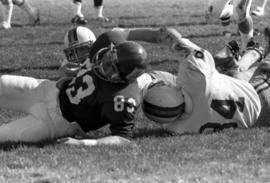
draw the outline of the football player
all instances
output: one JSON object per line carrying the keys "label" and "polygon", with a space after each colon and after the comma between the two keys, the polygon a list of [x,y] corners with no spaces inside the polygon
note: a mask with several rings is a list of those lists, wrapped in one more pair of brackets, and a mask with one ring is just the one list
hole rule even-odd
{"label": "football player", "polygon": [[80,67],[87,59],[90,55],[90,51],[91,47],[96,40],[96,36],[95,35],[89,28],[81,26],[79,26],[69,30],[65,35],[64,38],[64,52],[65,58],[61,63],[61,65],[59,69],[59,73],[60,77],[71,77],[75,76],[80,68]]}
{"label": "football player", "polygon": [[[146,51],[141,45],[133,41],[126,41],[120,33],[109,31],[100,35],[92,46],[89,61],[84,62],[76,76],[64,82],[56,88],[56,82],[43,79],[37,79],[29,77],[20,76],[4,75],[0,77],[0,107],[12,109],[23,112],[28,113],[29,116],[0,125],[0,141],[38,142],[45,140],[74,135],[79,134],[83,137],[85,132],[95,130],[108,124],[110,125],[111,135],[100,139],[68,139],[68,143],[75,144],[95,145],[98,144],[122,144],[130,141],[128,140],[132,135],[132,130],[134,126],[134,116],[140,103],[141,86],[148,82],[152,77],[143,78],[138,81],[136,79],[143,71],[148,63]],[[92,61],[94,65],[89,65]]]}
{"label": "football player", "polygon": [[[228,127],[240,127],[247,128],[255,126],[269,126],[269,119],[270,101],[269,97],[270,91],[269,82],[270,74],[269,50],[263,54],[267,56],[263,59],[262,54],[255,45],[253,54],[246,54],[238,61],[248,70],[237,71],[233,76],[234,78],[218,73],[213,66],[213,58],[208,52],[195,45],[188,40],[180,37],[171,32],[170,36],[172,41],[173,47],[180,52],[184,50],[186,54],[186,60],[182,63],[180,63],[177,81],[177,85],[188,92],[192,100],[193,109],[188,117],[184,119],[181,118],[173,123],[168,125],[169,129],[182,133],[187,132],[203,132],[211,129],[215,131],[221,130]],[[266,43],[266,47],[269,47],[270,43],[270,32],[267,27],[265,30]],[[194,100],[197,96],[199,100]],[[187,78],[189,78],[189,82],[187,83]],[[199,81],[197,85],[194,84]],[[202,86],[201,90],[198,89]],[[261,59],[257,59],[259,56]]]}
{"label": "football player", "polygon": [[[187,39],[183,38],[181,34],[174,29],[161,29],[159,30],[151,29],[152,33],[148,38],[154,42],[158,42],[167,44],[186,58],[179,65],[179,69],[176,84],[183,94],[185,99],[185,113],[177,120],[167,125],[167,129],[181,134],[186,133],[213,131],[216,131],[232,127],[248,128],[253,126],[258,118],[261,110],[261,102],[257,92],[249,82],[231,77],[220,73],[216,70],[214,60],[212,56],[208,51],[201,48]],[[128,36],[135,36],[134,32],[146,32],[142,29],[133,30],[121,29],[118,28],[118,31],[126,32]]]}
{"label": "football player", "polygon": [[16,5],[26,12],[29,16],[30,24],[35,25],[41,24],[40,23],[39,9],[32,7],[27,0],[1,0],[1,2],[3,6],[2,10],[3,14],[3,19],[1,27],[4,29],[8,29],[11,28],[11,19],[13,11],[13,6]]}
{"label": "football player", "polygon": [[[72,23],[81,24],[86,24],[87,22],[87,20],[85,19],[83,14],[81,10],[82,8],[82,0],[73,0],[74,8],[74,12],[75,16],[73,17],[71,21]],[[97,20],[99,20],[107,22],[110,20],[107,17],[103,16],[103,0],[94,0],[94,5],[96,12],[97,16]]]}
{"label": "football player", "polygon": [[268,0],[263,0],[263,2],[261,6],[257,6],[256,9],[251,12],[251,14],[256,16],[261,17],[265,15],[265,11],[266,5],[268,2]]}
{"label": "football player", "polygon": [[237,23],[238,28],[241,38],[241,52],[242,54],[246,50],[248,41],[253,37],[253,32],[254,32],[252,19],[250,15],[250,10],[252,2],[252,0],[212,0],[214,1],[210,1],[210,4],[206,14],[206,17],[210,17],[215,8],[221,7],[225,7],[220,11],[219,19],[220,18],[222,26],[224,27],[225,31],[224,33],[225,35],[231,31],[226,30],[230,27],[227,26],[230,24],[231,17],[233,16]]}

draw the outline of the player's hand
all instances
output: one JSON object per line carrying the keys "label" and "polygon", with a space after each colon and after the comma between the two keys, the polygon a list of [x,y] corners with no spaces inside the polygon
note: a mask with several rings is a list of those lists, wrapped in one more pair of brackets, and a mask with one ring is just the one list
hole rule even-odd
{"label": "player's hand", "polygon": [[57,142],[62,144],[75,145],[91,146],[96,146],[97,144],[97,140],[95,139],[79,139],[68,137],[66,138],[57,139]]}
{"label": "player's hand", "polygon": [[78,124],[77,122],[73,122],[71,123],[70,124],[70,133],[69,131],[70,136],[72,136],[78,139],[86,138],[90,138],[89,137],[82,129]]}
{"label": "player's hand", "polygon": [[161,28],[160,29],[159,42],[169,46],[171,48],[173,48],[175,44],[176,44],[178,40],[182,38],[182,36],[176,29],[172,28],[163,27]]}
{"label": "player's hand", "polygon": [[76,75],[80,68],[80,64],[76,63],[68,62],[68,63],[59,68],[58,72],[61,78],[62,77],[72,77],[76,76]]}

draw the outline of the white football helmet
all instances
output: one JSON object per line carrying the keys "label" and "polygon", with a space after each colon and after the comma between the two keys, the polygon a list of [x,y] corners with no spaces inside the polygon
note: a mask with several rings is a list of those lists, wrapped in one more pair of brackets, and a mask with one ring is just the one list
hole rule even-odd
{"label": "white football helmet", "polygon": [[70,30],[65,34],[64,41],[64,53],[68,62],[78,63],[82,63],[89,57],[90,49],[92,45],[96,40],[96,38],[93,32],[88,28],[80,26],[77,27]]}

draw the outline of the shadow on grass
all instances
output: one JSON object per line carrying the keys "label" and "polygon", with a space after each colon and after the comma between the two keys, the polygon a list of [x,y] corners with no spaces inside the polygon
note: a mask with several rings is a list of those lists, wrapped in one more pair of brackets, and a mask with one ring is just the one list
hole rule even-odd
{"label": "shadow on grass", "polygon": [[174,136],[178,136],[178,134],[171,132],[163,128],[152,129],[146,128],[140,128],[142,129],[137,129],[134,133],[133,138],[136,139],[148,137],[165,137]]}
{"label": "shadow on grass", "polygon": [[51,140],[49,141],[45,141],[36,143],[20,142],[4,142],[0,143],[0,150],[7,151],[11,151],[18,148],[23,147],[30,147],[43,148],[45,146],[50,145],[54,145],[58,144],[55,140]]}

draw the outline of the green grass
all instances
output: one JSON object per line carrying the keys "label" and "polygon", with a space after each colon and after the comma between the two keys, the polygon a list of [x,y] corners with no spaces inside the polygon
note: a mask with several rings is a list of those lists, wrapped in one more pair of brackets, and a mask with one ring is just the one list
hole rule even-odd
{"label": "green grass", "polygon": [[[16,144],[0,148],[0,182],[33,182],[37,183],[88,182],[179,182],[270,182],[270,130],[266,128],[260,128],[244,130],[236,129],[213,134],[207,134],[172,136],[155,124],[146,119],[140,111],[136,120],[135,138],[132,144],[122,147],[111,146],[85,147],[74,147],[66,145],[53,143],[34,145],[24,145]],[[72,17],[71,10],[71,0],[63,0],[59,1],[51,0],[28,0],[41,9],[42,25],[33,27],[25,25],[27,15],[16,7],[13,19],[15,24],[20,24],[25,26],[13,28],[7,31],[0,30],[0,74],[17,74],[42,78],[57,79],[57,69],[60,62],[64,57],[63,52],[63,43],[64,33],[72,27],[70,21]],[[214,53],[222,47],[225,41],[221,34],[222,29],[217,21],[210,25],[205,24],[203,16],[205,8],[203,1],[193,0],[132,0],[114,0],[105,2],[105,14],[114,20],[108,23],[100,23],[94,20],[94,11],[92,1],[86,1],[83,10],[89,21],[87,25],[97,35],[116,26],[129,27],[158,27],[166,25],[174,27],[191,40]],[[164,46],[143,43],[149,54],[149,58],[153,63],[150,68],[164,70],[176,73],[177,69],[176,57]],[[0,109],[0,122],[6,122],[25,115],[17,112]],[[254,18],[254,26],[261,31],[270,22],[268,13],[264,19]],[[108,132],[107,127],[89,134],[93,136],[105,136]],[[258,36],[258,40],[262,40],[262,36]],[[235,24],[230,26],[235,30]],[[233,38],[239,40],[239,36]]]}

